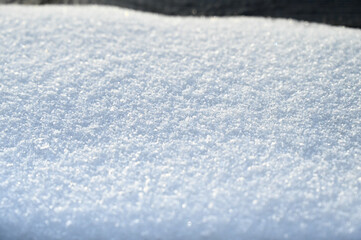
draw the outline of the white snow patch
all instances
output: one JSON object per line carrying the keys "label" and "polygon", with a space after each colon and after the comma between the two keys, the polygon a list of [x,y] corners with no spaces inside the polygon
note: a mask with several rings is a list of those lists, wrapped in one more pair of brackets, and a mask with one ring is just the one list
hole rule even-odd
{"label": "white snow patch", "polygon": [[361,30],[282,20],[243,17],[219,18],[166,17],[110,7],[36,7],[0,6],[0,239],[287,239],[361,239]]}

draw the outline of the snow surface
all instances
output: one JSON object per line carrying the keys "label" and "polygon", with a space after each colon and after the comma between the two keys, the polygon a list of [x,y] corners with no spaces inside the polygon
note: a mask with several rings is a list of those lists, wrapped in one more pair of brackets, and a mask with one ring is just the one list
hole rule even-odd
{"label": "snow surface", "polygon": [[110,7],[38,7],[0,6],[0,239],[226,239],[361,239],[361,30],[281,20],[242,17],[218,18],[167,17]]}

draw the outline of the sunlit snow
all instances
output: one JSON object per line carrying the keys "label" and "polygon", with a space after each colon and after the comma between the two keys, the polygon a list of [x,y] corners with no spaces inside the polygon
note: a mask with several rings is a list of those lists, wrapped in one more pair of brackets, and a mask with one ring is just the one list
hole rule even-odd
{"label": "sunlit snow", "polygon": [[167,17],[112,7],[36,7],[0,6],[0,240],[27,239],[47,240],[95,239],[235,239],[361,239],[361,30],[291,21],[241,17],[221,18]]}

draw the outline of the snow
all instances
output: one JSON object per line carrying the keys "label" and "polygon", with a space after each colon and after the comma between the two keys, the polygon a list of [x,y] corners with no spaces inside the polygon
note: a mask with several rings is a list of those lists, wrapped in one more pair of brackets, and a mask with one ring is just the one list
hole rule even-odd
{"label": "snow", "polygon": [[90,6],[84,7],[47,6],[43,7],[0,6],[0,240],[25,239],[319,239],[361,239],[361,30],[284,20],[245,17],[219,18],[168,17],[111,7]]}

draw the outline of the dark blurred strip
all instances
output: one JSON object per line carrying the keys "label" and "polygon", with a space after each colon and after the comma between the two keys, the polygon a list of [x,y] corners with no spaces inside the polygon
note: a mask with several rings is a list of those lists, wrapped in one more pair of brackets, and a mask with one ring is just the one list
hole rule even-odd
{"label": "dark blurred strip", "polygon": [[264,16],[282,18],[291,18],[301,20],[324,23],[335,25],[342,25],[350,27],[361,28],[361,0],[0,0],[0,3],[42,4],[97,4],[112,5],[147,11],[172,15],[193,15],[216,16],[231,16],[235,15],[258,16]]}

